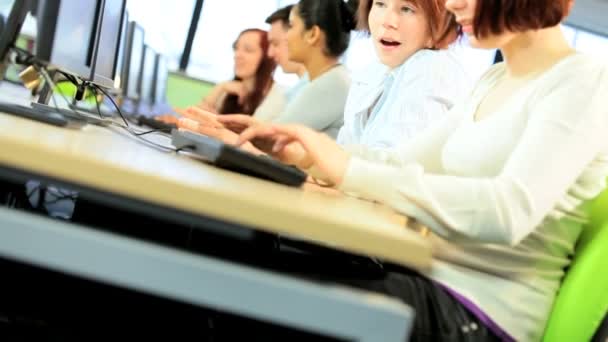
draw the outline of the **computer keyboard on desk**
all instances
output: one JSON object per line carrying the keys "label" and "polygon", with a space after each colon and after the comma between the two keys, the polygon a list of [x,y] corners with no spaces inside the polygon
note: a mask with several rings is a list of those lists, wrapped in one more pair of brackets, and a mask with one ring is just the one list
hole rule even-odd
{"label": "computer keyboard on desk", "polygon": [[218,140],[213,138],[188,131],[178,130],[176,129],[172,131],[172,143],[177,149],[190,151],[200,156],[205,160],[219,167],[256,177],[295,187],[301,186],[307,178],[307,174],[295,167],[284,164],[269,157],[261,155],[255,155],[233,146],[225,144]]}
{"label": "computer keyboard on desk", "polygon": [[172,130],[177,128],[177,125],[169,123],[166,123],[156,119],[153,117],[148,117],[141,115],[137,117],[137,121],[139,125],[142,125],[147,126],[154,129],[164,131],[168,133]]}
{"label": "computer keyboard on desk", "polygon": [[11,103],[0,102],[0,111],[5,113],[14,115],[45,123],[57,126],[64,127],[68,126],[71,122],[61,114],[56,112],[45,111],[30,107]]}

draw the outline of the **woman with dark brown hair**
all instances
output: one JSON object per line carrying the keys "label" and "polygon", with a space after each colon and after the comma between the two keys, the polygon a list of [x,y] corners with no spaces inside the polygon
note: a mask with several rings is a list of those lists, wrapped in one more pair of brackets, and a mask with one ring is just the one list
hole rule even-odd
{"label": "woman with dark brown hair", "polygon": [[234,45],[235,76],[234,80],[217,84],[198,106],[204,109],[215,113],[222,114],[240,113],[252,115],[273,87],[274,83],[272,77],[276,64],[267,54],[269,44],[266,31],[258,29],[248,29],[241,32]]}
{"label": "woman with dark brown hair", "polygon": [[[563,275],[587,217],[581,207],[605,188],[608,174],[608,115],[604,97],[608,92],[608,69],[604,62],[576,52],[567,42],[559,26],[574,2],[566,0],[448,0],[444,3],[474,47],[501,50],[505,61],[494,66],[478,81],[472,93],[450,111],[446,120],[402,148],[382,151],[356,146],[345,149],[322,135],[298,125],[259,125],[242,132],[239,142],[267,140],[259,147],[283,161],[306,170],[315,178],[348,193],[384,203],[428,226],[433,233],[429,238],[433,245],[434,261],[430,268],[417,274],[390,267],[376,279],[349,279],[347,283],[400,298],[417,312],[411,339],[417,341],[473,341],[504,340],[537,341],[541,338]],[[322,275],[332,280],[340,279],[335,275]]]}

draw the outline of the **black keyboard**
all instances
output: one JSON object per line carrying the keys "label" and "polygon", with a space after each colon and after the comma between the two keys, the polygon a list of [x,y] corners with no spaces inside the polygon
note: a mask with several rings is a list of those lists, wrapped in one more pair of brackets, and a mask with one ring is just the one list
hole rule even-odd
{"label": "black keyboard", "polygon": [[172,130],[172,143],[177,149],[191,151],[202,157],[207,161],[219,167],[252,176],[291,186],[300,187],[307,177],[307,174],[295,167],[284,164],[269,157],[263,155],[259,156],[255,155],[230,145],[225,144],[218,140],[192,132],[179,130]]}
{"label": "black keyboard", "polygon": [[137,117],[137,121],[139,125],[142,125],[147,126],[151,128],[169,133],[174,129],[178,127],[174,124],[167,123],[154,119],[156,118],[150,117],[148,117],[141,115]]}
{"label": "black keyboard", "polygon": [[49,124],[57,126],[64,127],[68,126],[70,122],[66,117],[59,113],[55,112],[39,110],[28,106],[24,106],[10,103],[4,103],[0,102],[0,112],[2,112],[22,117]]}

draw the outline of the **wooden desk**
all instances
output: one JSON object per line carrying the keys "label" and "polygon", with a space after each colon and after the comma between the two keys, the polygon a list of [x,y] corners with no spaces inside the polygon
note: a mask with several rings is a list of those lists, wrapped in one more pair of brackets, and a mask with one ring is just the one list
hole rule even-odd
{"label": "wooden desk", "polygon": [[[427,268],[431,262],[431,250],[429,242],[406,228],[389,208],[352,198],[319,192],[292,188],[222,170],[185,157],[152,149],[121,130],[89,126],[79,130],[64,129],[0,113],[0,165],[109,193],[136,199],[159,206],[173,208],[185,213],[206,217],[274,233],[290,235],[358,254],[370,255],[412,268]],[[155,138],[160,142],[170,146],[169,139]]]}

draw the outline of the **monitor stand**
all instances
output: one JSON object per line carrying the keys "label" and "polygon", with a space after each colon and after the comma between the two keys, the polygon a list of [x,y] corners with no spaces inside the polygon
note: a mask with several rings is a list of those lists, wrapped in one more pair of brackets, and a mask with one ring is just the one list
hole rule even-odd
{"label": "monitor stand", "polygon": [[[49,84],[46,81],[39,95],[37,102],[32,102],[31,105],[36,110],[44,112],[54,112],[63,115],[67,120],[84,124],[92,124],[102,126],[109,126],[113,121],[109,119],[103,119],[72,108],[58,108],[48,105],[53,95],[53,90]],[[56,72],[49,72],[49,76],[56,82]]]}

